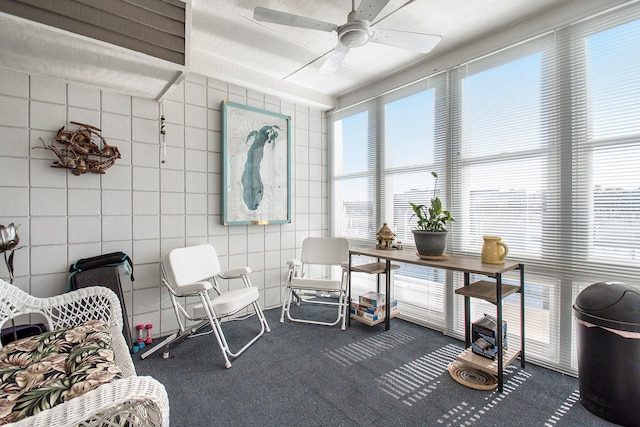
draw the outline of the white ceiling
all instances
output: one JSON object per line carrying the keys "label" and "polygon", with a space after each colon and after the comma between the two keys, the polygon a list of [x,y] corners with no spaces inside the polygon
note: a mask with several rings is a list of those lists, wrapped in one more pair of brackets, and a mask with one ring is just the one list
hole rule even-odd
{"label": "white ceiling", "polygon": [[158,99],[187,73],[192,72],[211,77],[254,90],[300,100],[328,109],[334,106],[336,97],[382,80],[397,72],[464,46],[540,14],[549,14],[551,9],[570,3],[580,5],[607,3],[600,0],[390,0],[373,24],[374,28],[395,29],[440,35],[442,40],[431,53],[424,54],[372,43],[351,50],[339,70],[333,76],[320,75],[316,72],[337,42],[336,34],[259,22],[253,19],[253,8],[260,6],[343,25],[351,8],[351,0],[314,0],[296,1],[272,0],[191,0],[192,24],[187,30],[188,64],[184,67],[111,45],[0,13],[0,67],[35,74],[92,84],[130,94]]}
{"label": "white ceiling", "polygon": [[342,25],[346,22],[352,5],[351,0],[317,0],[295,1],[269,0],[233,0],[223,1],[192,0],[193,20],[191,46],[193,57],[199,59],[192,65],[200,72],[238,67],[247,74],[262,73],[283,88],[301,86],[312,96],[319,94],[333,97],[380,80],[391,74],[540,13],[567,0],[391,0],[374,21],[373,27],[440,35],[443,39],[430,54],[424,54],[373,43],[350,50],[338,72],[332,75],[320,75],[316,72],[337,43],[337,34],[254,21],[253,9],[259,6]]}

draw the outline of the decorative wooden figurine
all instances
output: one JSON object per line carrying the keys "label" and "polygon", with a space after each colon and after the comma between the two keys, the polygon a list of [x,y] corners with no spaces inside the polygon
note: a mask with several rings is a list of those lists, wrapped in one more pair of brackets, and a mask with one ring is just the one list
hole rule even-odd
{"label": "decorative wooden figurine", "polygon": [[377,240],[376,249],[392,249],[393,245],[393,240],[395,239],[395,235],[387,225],[385,222],[382,227],[377,234]]}

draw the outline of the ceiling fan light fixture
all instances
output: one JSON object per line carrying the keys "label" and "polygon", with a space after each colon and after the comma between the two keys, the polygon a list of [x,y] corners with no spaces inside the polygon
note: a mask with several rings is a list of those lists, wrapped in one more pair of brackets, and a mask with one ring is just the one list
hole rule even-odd
{"label": "ceiling fan light fixture", "polygon": [[369,27],[366,23],[359,21],[352,21],[340,27],[338,34],[339,42],[345,46],[351,48],[359,47],[367,43],[371,37],[371,33]]}

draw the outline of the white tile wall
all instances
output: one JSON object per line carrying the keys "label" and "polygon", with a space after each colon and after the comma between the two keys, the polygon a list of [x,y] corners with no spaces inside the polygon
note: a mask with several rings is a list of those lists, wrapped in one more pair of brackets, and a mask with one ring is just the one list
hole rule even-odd
{"label": "white tile wall", "polygon": [[190,193],[206,193],[208,188],[207,183],[208,174],[201,172],[196,171],[194,172],[186,172],[185,177],[185,190]]}
{"label": "white tile wall", "polygon": [[0,126],[0,133],[7,137],[0,139],[0,152],[4,153],[4,155],[12,157],[19,157],[28,158],[30,149],[29,145],[25,145],[22,141],[28,140],[28,129],[24,128],[17,128],[4,126]]}
{"label": "white tile wall", "polygon": [[155,168],[151,168],[135,167],[132,172],[132,186],[133,190],[148,191],[159,191],[160,188],[159,183],[159,169]]}
{"label": "white tile wall", "polygon": [[122,155],[122,147],[112,142],[111,139],[117,139],[127,141],[131,135],[131,119],[129,115],[123,115],[116,113],[103,112],[102,115],[101,135],[108,140],[109,144],[117,146]]}
{"label": "white tile wall", "polygon": [[70,120],[77,123],[86,124],[90,124],[95,123],[98,125],[93,125],[99,128],[101,127],[100,122],[100,112],[96,110],[90,110],[82,108],[69,106],[67,109],[67,116],[73,118]]}
{"label": "white tile wall", "polygon": [[131,191],[113,190],[102,190],[102,215],[132,215],[131,195]]}
{"label": "white tile wall", "polygon": [[160,244],[158,238],[147,240],[134,240],[133,245],[133,253],[132,258],[136,260],[136,264],[156,264],[160,258],[161,255],[160,250]]}
{"label": "white tile wall", "polygon": [[0,69],[0,93],[11,96],[25,98],[29,98],[29,76],[25,74],[13,72],[5,69]]}
{"label": "white tile wall", "polygon": [[152,144],[158,144],[159,132],[159,121],[156,119],[150,119],[134,117],[132,119],[132,131],[131,140],[138,142],[146,142]]}
{"label": "white tile wall", "polygon": [[101,196],[100,192],[90,189],[71,189],[67,190],[68,204],[67,212],[69,216],[75,216],[79,215],[90,216],[99,216],[101,212]]}
{"label": "white tile wall", "polygon": [[130,215],[122,216],[102,216],[102,241],[120,241],[124,240],[128,241],[132,241],[132,223]]}
{"label": "white tile wall", "polygon": [[[31,262],[30,271],[31,275],[39,275],[53,273],[63,273],[68,270],[66,245],[50,245],[52,244],[39,246],[33,245],[30,247],[31,251]],[[13,257],[18,257],[24,254],[23,252],[17,251]],[[19,276],[21,272],[17,271],[14,273]],[[58,282],[57,285],[59,286],[62,284]],[[51,284],[55,286],[55,282]]]}
{"label": "white tile wall", "polygon": [[[130,116],[131,114],[131,98],[128,96],[111,92],[102,92],[101,96],[102,104],[102,109],[103,113],[114,113],[119,115]],[[104,129],[103,134],[104,136]]]}
{"label": "white tile wall", "polygon": [[[101,216],[95,214],[92,216],[77,216],[68,218],[68,243],[79,243],[100,242],[102,239]],[[80,257],[83,258],[99,255],[99,253],[92,254],[94,255],[87,254]],[[70,260],[70,263],[74,263],[78,258]]]}
{"label": "white tile wall", "polygon": [[185,194],[185,201],[186,211],[194,215],[207,215],[207,198],[206,194]]}
{"label": "white tile wall", "polygon": [[137,98],[133,98],[132,101],[131,113],[133,117],[139,117],[149,119],[157,122],[159,119],[158,115],[159,107],[157,102],[153,100],[147,99]]}
{"label": "white tile wall", "polygon": [[161,170],[160,174],[161,176],[161,185],[162,191],[167,192],[184,192],[184,171],[180,170],[170,170]]}
{"label": "white tile wall", "polygon": [[[161,286],[159,261],[162,253],[176,247],[206,242],[212,243],[217,249],[223,268],[248,265],[252,268],[251,281],[260,289],[263,308],[280,306],[286,272],[286,261],[298,255],[302,240],[309,235],[326,235],[328,230],[326,115],[321,111],[219,81],[191,75],[170,91],[162,102],[103,91],[87,85],[0,70],[0,199],[11,202],[0,204],[0,224],[16,223],[23,248],[15,252],[16,284],[37,296],[55,295],[66,291],[68,266],[79,259],[115,251],[127,252],[133,259],[135,283],[125,277],[126,305],[131,325],[152,323],[154,338],[178,328],[167,293]],[[221,102],[225,99],[292,116],[293,194],[293,224],[225,227],[221,223],[221,113]],[[57,158],[51,151],[39,148],[51,142],[61,127],[72,128],[71,121],[89,124],[101,129],[106,142],[119,148],[122,158],[103,175],[88,174],[76,176],[63,169],[50,167]],[[159,117],[162,112],[166,118],[166,162],[160,164]],[[237,288],[239,282],[222,285]]]}
{"label": "white tile wall", "polygon": [[29,125],[32,129],[51,130],[58,130],[61,126],[66,124],[66,107],[62,104],[53,104],[48,102],[30,101],[29,121]]}
{"label": "white tile wall", "polygon": [[[67,96],[66,91],[66,82],[59,80],[36,76],[30,76],[29,80],[30,82],[30,98],[33,100],[40,100],[54,103],[65,104]],[[25,94],[25,97],[29,97],[29,94]]]}
{"label": "white tile wall", "polygon": [[207,233],[207,215],[187,215],[186,220],[186,224],[185,233],[187,237],[197,237],[199,236],[206,237]]}
{"label": "white tile wall", "polygon": [[160,196],[159,192],[133,191],[133,215],[158,215],[160,212]]}
{"label": "white tile wall", "polygon": [[[110,168],[106,174],[98,176],[99,175],[94,175],[87,177],[84,175],[80,177],[73,177],[74,184],[75,183],[81,184],[85,182],[90,183],[93,179],[97,188],[113,190],[123,190],[130,191],[132,187],[132,181],[131,176],[132,172],[132,168],[124,162],[122,164],[116,164]],[[139,168],[133,168],[134,172],[139,170]],[[90,188],[95,188],[92,184]]]}
{"label": "white tile wall", "polygon": [[2,177],[3,185],[10,186],[28,186],[28,159],[20,158],[13,158],[7,157],[5,158],[0,158],[0,171],[2,171]]}
{"label": "white tile wall", "polygon": [[176,193],[164,192],[161,196],[161,215],[184,215],[185,213],[184,193]]}
{"label": "white tile wall", "polygon": [[184,103],[180,100],[176,101],[165,99],[162,103],[161,108],[164,114],[167,125],[167,135],[173,135],[177,132],[171,132],[172,128],[172,124],[179,125],[184,125]]}
{"label": "white tile wall", "polygon": [[61,173],[61,169],[50,167],[56,158],[48,160],[34,159],[30,159],[30,185],[34,188],[65,188],[67,185],[67,176]]}
{"label": "white tile wall", "polygon": [[160,236],[160,217],[157,215],[133,215],[133,236],[134,242],[143,239],[158,239]]}
{"label": "white tile wall", "polygon": [[16,222],[11,218],[16,217],[25,217],[29,215],[29,188],[4,187],[0,187],[0,200],[11,201],[11,203],[0,203],[0,216],[9,218],[8,222]]}
{"label": "white tile wall", "polygon": [[[120,171],[116,174],[112,173],[110,176],[102,175],[96,175],[92,174],[79,177],[61,174],[57,170],[56,175],[66,182],[67,188],[82,189],[90,189],[99,190],[100,188],[121,189],[127,189],[130,185],[130,181],[125,178],[130,171],[130,168],[120,165],[116,165],[109,169]],[[51,159],[47,159],[47,163],[50,164]]]}
{"label": "white tile wall", "polygon": [[185,155],[184,150],[182,145],[178,147],[170,146],[168,142],[165,149],[166,152],[165,161],[161,166],[163,171],[168,170],[174,170],[178,171],[182,173],[184,169],[184,159]]}
{"label": "white tile wall", "polygon": [[25,99],[21,99],[7,96],[0,96],[0,125],[27,127],[28,122],[29,102]]}
{"label": "white tile wall", "polygon": [[32,217],[30,224],[31,239],[30,240],[31,245],[67,244],[67,220],[65,216],[46,216],[44,217]]}
{"label": "white tile wall", "polygon": [[[159,146],[157,143],[153,144],[149,143],[134,143],[132,151],[132,162],[134,166],[138,166],[155,167],[159,164]],[[135,128],[135,122],[134,125]]]}
{"label": "white tile wall", "polygon": [[[185,104],[185,126],[189,126],[197,128],[206,129],[207,127],[207,112],[205,107],[202,107],[193,105]],[[199,143],[198,142],[202,143],[204,141],[190,141],[195,144]],[[203,149],[207,148],[205,146]]]}

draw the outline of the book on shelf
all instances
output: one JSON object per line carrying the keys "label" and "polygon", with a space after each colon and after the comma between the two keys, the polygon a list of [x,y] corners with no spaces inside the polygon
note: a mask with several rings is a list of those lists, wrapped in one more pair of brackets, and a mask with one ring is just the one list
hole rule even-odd
{"label": "book on shelf", "polygon": [[367,305],[373,307],[379,307],[384,305],[386,299],[384,294],[376,292],[367,292],[360,295],[359,300],[360,304]]}
{"label": "book on shelf", "polygon": [[[371,321],[375,321],[385,319],[385,310],[386,306],[372,307],[362,304],[351,302],[350,313],[355,316]],[[390,314],[393,315],[398,312],[397,300],[391,301]]]}

